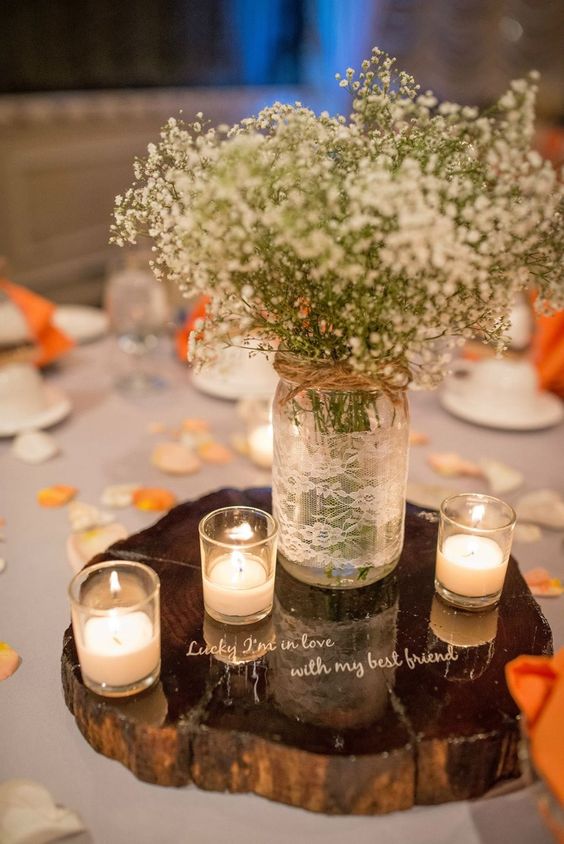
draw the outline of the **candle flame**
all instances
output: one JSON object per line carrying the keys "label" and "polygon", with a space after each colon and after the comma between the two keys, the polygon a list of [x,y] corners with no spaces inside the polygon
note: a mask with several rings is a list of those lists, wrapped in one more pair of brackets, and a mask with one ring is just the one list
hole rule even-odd
{"label": "candle flame", "polygon": [[485,512],[485,504],[477,504],[472,508],[471,519],[473,527],[477,527],[482,520]]}
{"label": "candle flame", "polygon": [[110,589],[111,595],[114,599],[121,591],[121,586],[118,574],[115,570],[110,573]]}
{"label": "candle flame", "polygon": [[251,526],[248,522],[244,522],[239,525],[234,526],[229,532],[230,538],[234,540],[248,540],[252,538],[253,534],[253,530]]}

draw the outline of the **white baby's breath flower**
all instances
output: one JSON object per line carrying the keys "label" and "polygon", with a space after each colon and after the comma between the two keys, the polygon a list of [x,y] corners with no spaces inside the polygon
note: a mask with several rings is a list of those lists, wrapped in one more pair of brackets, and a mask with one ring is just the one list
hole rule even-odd
{"label": "white baby's breath flower", "polygon": [[438,102],[432,91],[421,92],[410,74],[395,69],[394,61],[376,48],[356,79],[352,67],[335,79],[353,95],[351,117],[316,114],[298,102],[293,105],[276,103],[235,125],[207,129],[201,112],[191,125],[172,117],[161,133],[159,144],[149,144],[147,157],[134,163],[135,184],[116,200],[112,239],[117,244],[133,243],[141,233],[152,237],[155,276],[174,280],[184,294],[206,294],[210,299],[206,319],[197,323],[188,343],[191,360],[209,360],[215,342],[229,344],[246,333],[260,333],[265,348],[278,345],[305,357],[346,361],[358,371],[394,378],[394,366],[408,367],[418,385],[434,386],[448,366],[448,356],[457,341],[479,331],[484,338],[499,344],[515,293],[537,282],[540,303],[564,304],[563,283],[558,268],[562,253],[562,187],[554,170],[531,147],[534,129],[534,79],[516,80],[498,103],[498,115],[480,114],[474,107]]}

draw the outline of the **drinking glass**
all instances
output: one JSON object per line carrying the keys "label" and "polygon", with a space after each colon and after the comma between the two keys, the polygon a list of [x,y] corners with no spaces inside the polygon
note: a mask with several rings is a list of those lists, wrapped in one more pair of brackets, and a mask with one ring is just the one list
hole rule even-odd
{"label": "drinking glass", "polygon": [[168,316],[168,308],[165,288],[161,284],[154,276],[146,258],[139,256],[127,256],[125,265],[119,266],[110,272],[105,291],[105,305],[119,349],[129,358],[130,365],[128,370],[119,374],[116,383],[120,389],[130,392],[143,392],[148,389],[163,386],[162,379],[148,371],[145,362],[148,355],[156,349]]}

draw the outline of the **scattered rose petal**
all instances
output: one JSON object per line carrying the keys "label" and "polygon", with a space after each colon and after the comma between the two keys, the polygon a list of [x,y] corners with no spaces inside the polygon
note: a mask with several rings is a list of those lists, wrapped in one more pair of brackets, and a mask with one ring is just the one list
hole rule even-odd
{"label": "scattered rose petal", "polygon": [[0,642],[0,681],[4,680],[11,676],[18,668],[21,662],[21,658],[15,650],[11,646],[4,642]]}
{"label": "scattered rose petal", "polygon": [[158,421],[154,421],[149,424],[147,429],[149,434],[158,434],[166,432],[166,425],[163,423]]}
{"label": "scattered rose petal", "polygon": [[540,540],[542,536],[540,528],[536,525],[525,523],[517,523],[514,529],[513,539],[516,542],[532,543]]}
{"label": "scattered rose petal", "polygon": [[136,508],[146,511],[164,511],[168,510],[176,504],[176,496],[171,492],[165,489],[159,488],[155,488],[139,487],[133,494],[133,503]]}
{"label": "scattered rose petal", "polygon": [[191,432],[181,431],[179,434],[179,439],[182,444],[193,450],[197,450],[200,445],[212,441],[213,437],[209,431],[195,432]]}
{"label": "scattered rose petal", "polygon": [[478,465],[462,458],[457,453],[431,453],[427,459],[429,464],[436,473],[446,477],[465,476],[478,477],[482,476],[482,470]]}
{"label": "scattered rose petal", "polygon": [[512,491],[522,485],[524,480],[523,474],[517,470],[499,461],[488,459],[482,459],[479,464],[485,477],[490,485],[491,491],[495,494],[503,494]]}
{"label": "scattered rose petal", "polygon": [[0,558],[0,573],[1,573],[5,570],[6,566],[6,561],[4,558]]}
{"label": "scattered rose petal", "polygon": [[180,475],[192,474],[198,472],[201,468],[201,463],[191,449],[181,443],[171,442],[167,442],[157,445],[154,449],[151,458],[152,464],[160,470],[169,474]]}
{"label": "scattered rose petal", "polygon": [[67,808],[56,805],[50,793],[44,786],[31,780],[23,779],[10,779],[0,784],[0,840],[5,844],[47,844],[82,832],[85,828],[79,816]]}
{"label": "scattered rose petal", "polygon": [[248,440],[246,436],[242,434],[234,434],[231,438],[230,442],[235,452],[243,456],[249,456],[249,449]]}
{"label": "scattered rose petal", "polygon": [[128,532],[124,525],[117,522],[111,524],[70,534],[67,540],[66,548],[68,561],[75,572],[79,570],[96,555],[103,552],[111,545],[120,540],[127,538]]}
{"label": "scattered rose petal", "polygon": [[97,507],[81,501],[71,501],[68,508],[68,516],[72,531],[82,531],[94,528],[111,523],[114,519],[113,515],[99,510]]}
{"label": "scattered rose petal", "polygon": [[409,482],[407,486],[407,500],[411,503],[419,507],[430,509],[438,510],[445,499],[457,494],[458,490],[448,487],[436,484],[424,484]]}
{"label": "scattered rose petal", "polygon": [[524,577],[533,595],[543,597],[558,597],[564,593],[564,588],[560,580],[556,578],[552,578],[548,570],[539,567],[532,569],[525,573]]}
{"label": "scattered rose petal", "polygon": [[101,497],[101,503],[105,506],[113,508],[123,508],[131,505],[134,491],[142,485],[135,483],[130,483],[128,484],[117,484],[107,486],[103,491]]}
{"label": "scattered rose petal", "polygon": [[525,580],[529,586],[537,586],[550,580],[550,574],[547,569],[541,567],[537,567],[527,571],[524,575]]}
{"label": "scattered rose petal", "polygon": [[559,579],[554,578],[550,580],[545,584],[531,587],[532,594],[538,597],[560,597],[564,592],[564,587]]}
{"label": "scattered rose petal", "polygon": [[207,432],[209,429],[209,424],[206,420],[198,418],[187,418],[182,421],[182,431],[189,433],[198,433]]}
{"label": "scattered rose petal", "polygon": [[59,452],[59,448],[53,436],[42,431],[30,430],[21,433],[16,437],[12,445],[12,452],[14,456],[23,461],[32,464],[39,464],[48,460],[54,456]]}
{"label": "scattered rose petal", "polygon": [[66,485],[54,485],[41,489],[37,494],[37,499],[40,506],[48,508],[63,506],[67,504],[76,494],[78,490],[75,487]]}
{"label": "scattered rose petal", "polygon": [[209,424],[206,420],[195,418],[188,418],[183,420],[181,428],[179,432],[179,440],[185,445],[196,450],[199,446],[212,440],[212,436],[209,428]]}
{"label": "scattered rose petal", "polygon": [[231,462],[233,455],[231,451],[225,446],[215,441],[211,441],[201,444],[198,448],[198,454],[205,462],[217,464],[225,464]]}
{"label": "scattered rose petal", "polygon": [[554,529],[564,529],[564,500],[556,490],[544,489],[528,493],[520,498],[515,506],[519,518],[543,526]]}
{"label": "scattered rose petal", "polygon": [[422,432],[411,430],[409,437],[409,441],[410,445],[425,445],[429,443],[430,439],[428,435]]}

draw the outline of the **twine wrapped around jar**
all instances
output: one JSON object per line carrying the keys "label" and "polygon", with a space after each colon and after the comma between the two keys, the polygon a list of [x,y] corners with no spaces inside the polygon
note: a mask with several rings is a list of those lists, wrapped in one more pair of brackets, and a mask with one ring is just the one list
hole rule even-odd
{"label": "twine wrapped around jar", "polygon": [[382,368],[377,374],[367,374],[355,371],[347,361],[317,360],[306,359],[289,352],[277,351],[274,361],[274,369],[282,380],[296,385],[287,395],[285,401],[289,401],[303,390],[314,389],[325,391],[365,391],[382,392],[392,398],[407,387],[411,377],[409,369],[404,363],[395,362]]}

